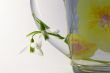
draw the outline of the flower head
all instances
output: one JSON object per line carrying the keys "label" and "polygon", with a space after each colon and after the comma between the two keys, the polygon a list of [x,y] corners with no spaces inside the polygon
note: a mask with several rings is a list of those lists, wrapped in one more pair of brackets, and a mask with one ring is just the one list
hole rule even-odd
{"label": "flower head", "polygon": [[92,43],[96,44],[98,48],[106,52],[110,52],[110,44],[109,46],[110,40],[110,0],[79,0],[77,10],[78,14],[77,14],[79,19],[78,23],[79,33],[80,34],[84,37],[86,38]]}
{"label": "flower head", "polygon": [[86,59],[94,55],[94,54],[96,50],[97,49],[95,44],[91,43],[86,39],[77,34],[73,34],[71,35],[69,41],[70,39],[69,43],[70,41],[70,45],[72,49],[73,58],[82,59]]}

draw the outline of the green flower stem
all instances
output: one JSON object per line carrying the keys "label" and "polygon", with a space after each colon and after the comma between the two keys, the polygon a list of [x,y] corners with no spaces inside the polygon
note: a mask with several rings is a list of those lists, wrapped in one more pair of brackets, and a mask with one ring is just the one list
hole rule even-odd
{"label": "green flower stem", "polygon": [[47,32],[47,34],[57,37],[60,39],[64,39],[65,38],[60,35],[56,33],[53,33]]}
{"label": "green flower stem", "polygon": [[34,31],[30,33],[27,35],[27,37],[32,35],[33,36],[37,34],[41,33],[41,31]]}

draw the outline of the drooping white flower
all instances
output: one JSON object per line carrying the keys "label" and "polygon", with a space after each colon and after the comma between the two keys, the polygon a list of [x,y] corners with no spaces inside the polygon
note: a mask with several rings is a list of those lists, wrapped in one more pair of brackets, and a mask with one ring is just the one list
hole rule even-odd
{"label": "drooping white flower", "polygon": [[43,36],[42,34],[35,36],[34,39],[35,40],[34,43],[34,48],[37,49],[37,53],[40,55],[43,55],[42,49],[40,48],[42,48]]}

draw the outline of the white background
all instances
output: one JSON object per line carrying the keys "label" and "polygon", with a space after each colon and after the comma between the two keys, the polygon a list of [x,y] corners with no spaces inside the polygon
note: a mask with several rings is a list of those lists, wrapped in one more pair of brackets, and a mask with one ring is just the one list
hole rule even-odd
{"label": "white background", "polygon": [[28,0],[0,0],[0,73],[73,73],[72,70],[70,63],[70,60],[62,54],[47,42],[43,45],[44,56],[42,57],[35,54],[30,54],[28,48],[24,53],[20,54],[19,53],[26,45],[27,40],[26,35],[30,32],[36,29],[36,27],[34,23],[33,19],[31,15],[30,5],[30,1]]}

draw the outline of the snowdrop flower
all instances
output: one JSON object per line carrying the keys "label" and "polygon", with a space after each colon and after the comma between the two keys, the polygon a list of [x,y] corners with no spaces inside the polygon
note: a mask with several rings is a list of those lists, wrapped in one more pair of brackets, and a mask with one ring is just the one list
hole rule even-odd
{"label": "snowdrop flower", "polygon": [[43,38],[42,34],[38,34],[40,35],[37,35],[33,37],[34,41],[33,46],[36,50],[37,48],[37,52],[39,55],[43,55],[42,48],[41,50],[42,46]]}

